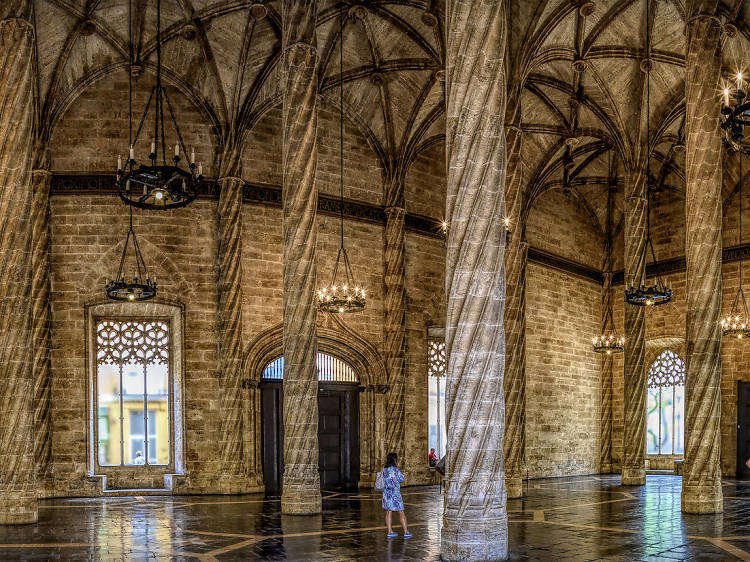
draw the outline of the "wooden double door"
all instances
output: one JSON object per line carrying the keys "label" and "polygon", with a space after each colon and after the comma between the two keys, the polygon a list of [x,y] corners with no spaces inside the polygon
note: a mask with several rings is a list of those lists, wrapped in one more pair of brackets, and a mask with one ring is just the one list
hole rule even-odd
{"label": "wooden double door", "polygon": [[[318,395],[318,421],[319,469],[321,488],[326,490],[347,491],[356,491],[358,487],[360,467],[359,462],[360,451],[359,444],[359,388],[356,384],[334,383],[320,383]],[[283,388],[280,382],[261,382],[262,441],[264,485],[268,495],[280,495],[282,488],[283,462]]]}

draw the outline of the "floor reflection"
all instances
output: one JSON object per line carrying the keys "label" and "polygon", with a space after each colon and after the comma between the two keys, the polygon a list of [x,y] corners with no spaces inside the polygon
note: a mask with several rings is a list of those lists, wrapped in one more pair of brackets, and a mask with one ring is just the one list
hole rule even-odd
{"label": "floor reflection", "polygon": [[[322,515],[309,517],[281,516],[279,498],[266,499],[258,495],[240,496],[143,497],[54,500],[41,502],[39,524],[14,527],[0,527],[0,560],[101,559],[128,560],[151,559],[196,560],[439,560],[441,497],[438,487],[404,488],[404,498],[413,538],[387,540],[379,495],[365,491],[357,494],[324,493]],[[510,558],[514,560],[750,560],[750,482],[724,481],[725,513],[714,516],[683,515],[680,511],[680,477],[650,475],[644,487],[620,487],[618,476],[589,476],[531,481],[524,497],[508,501]]]}

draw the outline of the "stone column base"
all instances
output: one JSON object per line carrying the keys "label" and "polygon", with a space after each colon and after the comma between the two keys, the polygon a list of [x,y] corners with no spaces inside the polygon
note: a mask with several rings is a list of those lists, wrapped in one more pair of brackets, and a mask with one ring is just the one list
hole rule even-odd
{"label": "stone column base", "polygon": [[622,467],[622,486],[636,486],[645,485],[646,481],[646,472],[644,467]]}
{"label": "stone column base", "polygon": [[38,522],[38,503],[36,498],[22,497],[24,498],[16,498],[5,496],[0,499],[0,525],[30,524]]}
{"label": "stone column base", "polygon": [[519,476],[507,476],[505,481],[507,496],[508,499],[519,498],[523,497],[523,479]]}
{"label": "stone column base", "polygon": [[700,514],[708,514],[719,513],[723,511],[723,498],[721,482],[709,482],[704,484],[690,485],[686,485],[683,478],[683,484],[681,498],[681,508],[683,513]]}
{"label": "stone column base", "polygon": [[446,561],[465,561],[506,560],[508,555],[507,514],[500,517],[496,515],[485,519],[464,517],[457,519],[448,516],[444,516],[441,537],[441,560]]}
{"label": "stone column base", "polygon": [[321,494],[319,489],[307,489],[294,486],[289,486],[285,484],[282,494],[281,501],[281,513],[287,515],[314,515],[322,512],[322,501]]}

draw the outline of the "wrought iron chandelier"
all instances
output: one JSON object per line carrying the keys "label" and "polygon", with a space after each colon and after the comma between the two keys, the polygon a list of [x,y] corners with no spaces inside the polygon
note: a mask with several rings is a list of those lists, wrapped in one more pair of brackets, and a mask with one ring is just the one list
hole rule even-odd
{"label": "wrought iron chandelier", "polygon": [[[112,279],[106,281],[106,294],[109,299],[120,301],[145,301],[154,298],[157,292],[157,286],[156,279],[150,276],[140,249],[133,226],[133,211],[131,206],[129,227],[122,253],[117,275]],[[135,268],[133,277],[127,280],[123,272],[128,248],[132,237]]]}
{"label": "wrought iron chandelier", "polygon": [[[357,284],[350,264],[344,241],[344,216],[343,209],[344,205],[343,190],[344,180],[343,173],[344,169],[343,158],[343,27],[344,14],[343,10],[340,17],[340,85],[339,92],[340,114],[340,152],[339,156],[340,178],[340,221],[341,243],[333,271],[332,279],[330,284],[319,289],[318,293],[319,307],[321,311],[336,313],[358,312],[364,309],[366,304],[366,294],[365,289]],[[339,269],[343,272],[339,279]]]}
{"label": "wrought iron chandelier", "polygon": [[[161,64],[161,0],[157,0],[157,20],[156,51],[157,59],[156,84],[152,89],[134,137],[132,130],[132,82],[134,53],[132,34],[132,3],[129,2],[129,100],[130,138],[128,157],[123,168],[122,156],[118,156],[118,166],[116,183],[121,199],[129,205],[144,209],[166,210],[183,207],[195,200],[198,194],[198,188],[203,178],[201,164],[195,164],[195,152],[193,148],[187,171],[180,167],[180,153],[188,155],[173,108],[166,90],[162,83]],[[148,159],[150,164],[138,164],[135,158],[135,148],[152,105],[154,109],[154,127]],[[174,146],[174,155],[167,164],[167,150],[164,123],[165,102],[178,139]]]}
{"label": "wrought iron chandelier", "polygon": [[[742,253],[740,250],[739,269],[739,287],[729,315],[720,321],[723,336],[741,339],[746,336],[750,336],[750,318],[746,301],[743,289],[743,266]],[[739,225],[739,245],[742,246],[742,200],[743,170],[742,161],[743,153],[740,149],[739,154],[739,217],[738,221]]]}
{"label": "wrought iron chandelier", "polygon": [[625,338],[618,335],[615,329],[614,322],[612,318],[611,308],[608,312],[609,332],[607,329],[607,325],[605,324],[604,332],[601,336],[596,336],[592,338],[593,349],[595,352],[609,355],[624,352]]}
{"label": "wrought iron chandelier", "polygon": [[[633,285],[625,290],[625,303],[636,306],[655,306],[668,303],[672,300],[673,292],[666,284],[658,271],[656,271],[656,284],[650,286],[642,285],[637,287]],[[647,91],[647,140],[646,144],[647,156],[646,171],[647,233],[646,243],[643,249],[643,257],[644,267],[647,260],[647,253],[649,249],[655,266],[657,262],[653,245],[650,234],[650,185],[651,181],[650,166],[651,155],[650,134],[650,73],[652,66],[652,60],[650,56],[650,42],[645,63]],[[646,38],[650,37],[649,23],[650,19],[649,8],[650,2],[646,2]]]}
{"label": "wrought iron chandelier", "polygon": [[[720,125],[725,133],[725,139],[728,144],[737,151],[750,155],[750,148],[743,145],[744,131],[744,126],[750,126],[750,100],[746,101],[747,93],[743,88],[743,76],[741,72],[736,76],[736,90],[733,94],[728,87],[723,89],[723,104],[721,112],[724,118]],[[731,102],[734,97],[734,103]]]}

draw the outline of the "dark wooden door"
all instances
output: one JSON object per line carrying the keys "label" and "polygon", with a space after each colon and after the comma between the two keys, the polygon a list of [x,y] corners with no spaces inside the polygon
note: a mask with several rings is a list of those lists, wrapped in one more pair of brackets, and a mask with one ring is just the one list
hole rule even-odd
{"label": "dark wooden door", "polygon": [[738,399],[737,410],[738,414],[737,439],[737,478],[750,478],[750,469],[744,464],[750,457],[750,383],[738,381]]}
{"label": "dark wooden door", "polygon": [[[354,385],[336,383],[320,384],[318,407],[319,470],[322,489],[356,491],[358,487],[359,473],[359,388]],[[280,495],[282,488],[283,462],[283,397],[282,384],[274,382],[263,383],[261,388],[264,484],[268,495]]]}
{"label": "dark wooden door", "polygon": [[326,489],[336,488],[340,486],[342,481],[343,449],[341,394],[335,391],[322,391],[319,395],[318,407],[319,411],[318,435],[319,439],[319,468],[321,488]]}
{"label": "dark wooden door", "polygon": [[263,478],[266,494],[275,496],[281,495],[282,487],[283,461],[283,441],[284,433],[282,417],[283,389],[281,383],[268,383],[261,387],[262,442],[263,466]]}

